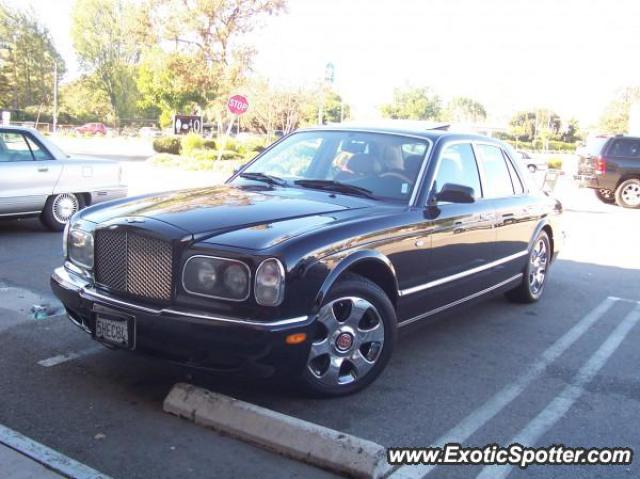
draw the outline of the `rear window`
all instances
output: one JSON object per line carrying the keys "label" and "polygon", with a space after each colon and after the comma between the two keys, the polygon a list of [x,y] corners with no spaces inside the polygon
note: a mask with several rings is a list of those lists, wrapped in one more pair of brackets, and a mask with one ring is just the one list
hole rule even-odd
{"label": "rear window", "polygon": [[620,139],[614,140],[607,154],[614,157],[640,157],[640,139],[632,139],[628,138],[626,139]]}

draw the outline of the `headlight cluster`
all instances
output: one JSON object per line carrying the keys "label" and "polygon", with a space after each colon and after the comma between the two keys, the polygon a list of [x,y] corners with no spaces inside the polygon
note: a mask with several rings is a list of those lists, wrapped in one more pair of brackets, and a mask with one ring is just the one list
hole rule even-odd
{"label": "headlight cluster", "polygon": [[93,234],[74,226],[66,226],[63,239],[63,248],[65,256],[75,265],[85,269],[92,269],[94,265],[94,241]]}
{"label": "headlight cluster", "polygon": [[250,282],[250,272],[247,265],[239,261],[207,256],[192,256],[184,266],[183,275],[183,286],[186,291],[192,294],[215,298],[239,301],[245,300],[249,296]]}
{"label": "headlight cluster", "polygon": [[[186,292],[196,295],[219,299],[242,301],[249,297],[251,276],[249,268],[246,264],[240,261],[216,257],[197,255],[188,259],[183,270],[183,286]],[[255,280],[255,297],[258,304],[266,306],[277,306],[283,301],[284,293],[285,271],[279,260],[272,258],[262,262],[257,269]]]}

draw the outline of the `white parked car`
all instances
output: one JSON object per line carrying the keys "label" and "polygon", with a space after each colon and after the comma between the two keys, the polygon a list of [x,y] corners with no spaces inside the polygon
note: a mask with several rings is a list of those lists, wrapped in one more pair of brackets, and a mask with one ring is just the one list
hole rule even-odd
{"label": "white parked car", "polygon": [[59,231],[63,229],[73,214],[82,208],[103,201],[120,198],[127,195],[127,187],[123,179],[122,169],[118,162],[105,159],[70,157],[63,152],[54,144],[34,129],[24,127],[0,126],[0,217],[22,217],[39,215],[43,223],[52,230]]}
{"label": "white parked car", "polygon": [[530,173],[536,173],[537,171],[546,170],[548,169],[548,165],[546,160],[542,158],[533,156],[533,155],[525,151],[521,150],[517,150],[518,159],[521,161],[521,165],[525,166]]}

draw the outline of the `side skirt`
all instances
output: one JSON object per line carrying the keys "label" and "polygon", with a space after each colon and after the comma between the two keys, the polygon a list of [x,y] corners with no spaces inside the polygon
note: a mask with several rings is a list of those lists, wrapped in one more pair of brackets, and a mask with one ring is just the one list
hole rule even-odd
{"label": "side skirt", "polygon": [[516,275],[490,287],[448,304],[437,308],[412,318],[403,321],[398,324],[399,328],[406,326],[415,322],[437,314],[459,305],[495,291],[516,282],[522,278],[523,274],[521,273]]}

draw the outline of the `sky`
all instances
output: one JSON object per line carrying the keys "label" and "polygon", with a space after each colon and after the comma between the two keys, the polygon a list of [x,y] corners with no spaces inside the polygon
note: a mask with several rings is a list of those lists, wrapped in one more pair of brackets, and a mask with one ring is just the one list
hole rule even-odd
{"label": "sky", "polygon": [[[640,45],[640,0],[289,0],[288,13],[262,19],[262,25],[248,39],[258,50],[253,69],[277,85],[306,86],[319,82],[328,61],[335,65],[335,88],[353,108],[359,119],[375,118],[380,104],[391,99],[395,87],[429,85],[445,100],[461,95],[473,97],[484,104],[493,123],[501,124],[513,111],[539,107],[550,107],[564,118],[577,117],[584,126],[594,123],[618,89],[628,85],[640,85],[640,62],[636,60]],[[32,5],[50,30],[56,45],[67,62],[69,79],[79,73],[69,33],[72,0],[8,0],[11,5]]]}

